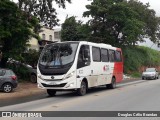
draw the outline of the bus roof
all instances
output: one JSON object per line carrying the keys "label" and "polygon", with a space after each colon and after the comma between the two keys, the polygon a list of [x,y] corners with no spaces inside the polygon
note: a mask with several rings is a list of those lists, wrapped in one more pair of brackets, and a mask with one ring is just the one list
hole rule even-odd
{"label": "bus roof", "polygon": [[[111,46],[113,45],[102,43],[96,43],[85,41],[65,41],[63,42],[55,42],[58,43],[64,43],[71,42],[76,43],[87,44],[99,47],[101,47],[104,48],[102,47],[107,48],[118,48],[116,47]],[[53,44],[54,44],[54,43],[53,42]]]}

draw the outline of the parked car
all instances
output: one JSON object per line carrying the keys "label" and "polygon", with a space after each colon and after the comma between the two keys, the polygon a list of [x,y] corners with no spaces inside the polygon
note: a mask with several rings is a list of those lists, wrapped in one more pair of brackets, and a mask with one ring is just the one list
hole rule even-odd
{"label": "parked car", "polygon": [[159,73],[156,68],[147,68],[146,71],[145,70],[142,74],[142,79],[159,79]]}
{"label": "parked car", "polygon": [[30,77],[30,81],[33,83],[37,83],[37,69],[32,67],[27,66],[27,67],[29,71]]}
{"label": "parked car", "polygon": [[[30,65],[29,64],[21,63],[20,61],[16,61],[16,60],[10,58],[7,62],[7,63],[11,65],[16,66],[17,69],[19,66],[23,66],[24,67],[28,70],[27,74],[29,74],[29,80],[33,83],[37,83],[37,71],[36,67],[34,68]],[[18,75],[18,74],[17,73],[17,75]]]}
{"label": "parked car", "polygon": [[16,88],[18,83],[17,78],[17,77],[13,71],[9,69],[0,69],[0,89],[7,93],[12,92],[13,88]]}

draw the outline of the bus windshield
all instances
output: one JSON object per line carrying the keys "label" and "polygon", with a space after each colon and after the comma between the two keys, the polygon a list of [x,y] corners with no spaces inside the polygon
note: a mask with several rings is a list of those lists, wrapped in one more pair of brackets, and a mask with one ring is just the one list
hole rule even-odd
{"label": "bus windshield", "polygon": [[70,42],[71,43],[58,43],[47,45],[42,52],[39,62],[39,64],[40,64],[46,67],[53,68],[59,68],[65,65],[67,65],[73,62],[74,60],[75,55],[78,45],[78,43],[74,43]]}

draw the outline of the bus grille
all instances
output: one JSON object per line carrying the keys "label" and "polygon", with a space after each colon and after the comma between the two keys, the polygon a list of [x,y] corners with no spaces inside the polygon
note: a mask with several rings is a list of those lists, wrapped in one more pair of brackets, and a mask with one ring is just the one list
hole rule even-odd
{"label": "bus grille", "polygon": [[64,83],[57,85],[50,85],[42,83],[43,86],[46,87],[63,87],[68,83]]}

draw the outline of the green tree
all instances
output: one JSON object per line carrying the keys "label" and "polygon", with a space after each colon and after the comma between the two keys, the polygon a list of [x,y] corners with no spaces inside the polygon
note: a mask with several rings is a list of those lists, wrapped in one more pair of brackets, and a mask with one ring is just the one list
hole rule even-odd
{"label": "green tree", "polygon": [[91,31],[89,31],[89,27],[86,25],[81,23],[83,22],[79,21],[76,21],[76,17],[75,16],[71,16],[73,17],[66,18],[65,22],[62,24],[61,37],[62,41],[75,41],[84,40],[87,38],[87,34]]}
{"label": "green tree", "polygon": [[159,31],[158,24],[159,26],[158,19],[155,15],[155,14],[154,10],[149,9],[149,5],[147,4],[145,5],[140,2],[132,0],[131,1],[121,0],[93,0],[92,4],[85,7],[89,10],[83,13],[84,16],[87,17],[91,16],[91,18],[89,21],[89,25],[91,28],[92,34],[90,38],[91,41],[98,42],[102,42],[110,44],[116,46],[131,45],[135,45],[137,41],[142,41],[144,37],[150,37],[152,41],[156,41],[157,39],[157,31]]}
{"label": "green tree", "polygon": [[150,6],[149,3],[148,3],[144,5],[143,4],[143,3],[133,0],[130,0],[128,3],[129,7],[135,11],[135,13],[136,11],[139,17],[137,18],[142,21],[143,23],[144,21],[143,32],[144,32],[143,36],[141,36],[137,39],[141,39],[140,40],[145,37],[150,38],[153,42],[157,42],[157,39],[158,41],[160,37],[159,35],[160,27],[159,29],[160,22],[160,18],[155,16],[156,12],[152,9],[149,9]]}
{"label": "green tree", "polygon": [[71,0],[17,0],[19,1],[18,6],[19,4],[19,9],[20,7],[23,11],[27,11],[29,14],[34,16],[37,17],[42,24],[43,26],[47,26],[51,28],[53,28],[53,26],[58,25],[59,18],[58,20],[57,18],[57,14],[55,8],[54,9],[53,4],[54,2],[59,5],[59,7],[65,8],[66,1],[67,2],[71,3]]}
{"label": "green tree", "polygon": [[30,41],[28,40],[32,37],[36,37],[38,38],[37,34],[35,34],[33,28],[38,24],[38,20],[34,17],[33,16],[29,18],[27,14],[19,9],[16,4],[8,0],[1,0],[0,3],[0,43],[2,47],[1,50],[3,55],[1,61],[1,67],[5,67],[7,62],[8,58],[12,58],[17,60],[21,60],[22,58],[21,54],[26,50],[27,45],[26,43]]}
{"label": "green tree", "polygon": [[22,54],[23,58],[22,62],[30,65],[33,67],[37,67],[35,66],[37,65],[40,53],[40,52],[37,51],[33,49],[29,49],[28,51]]}

